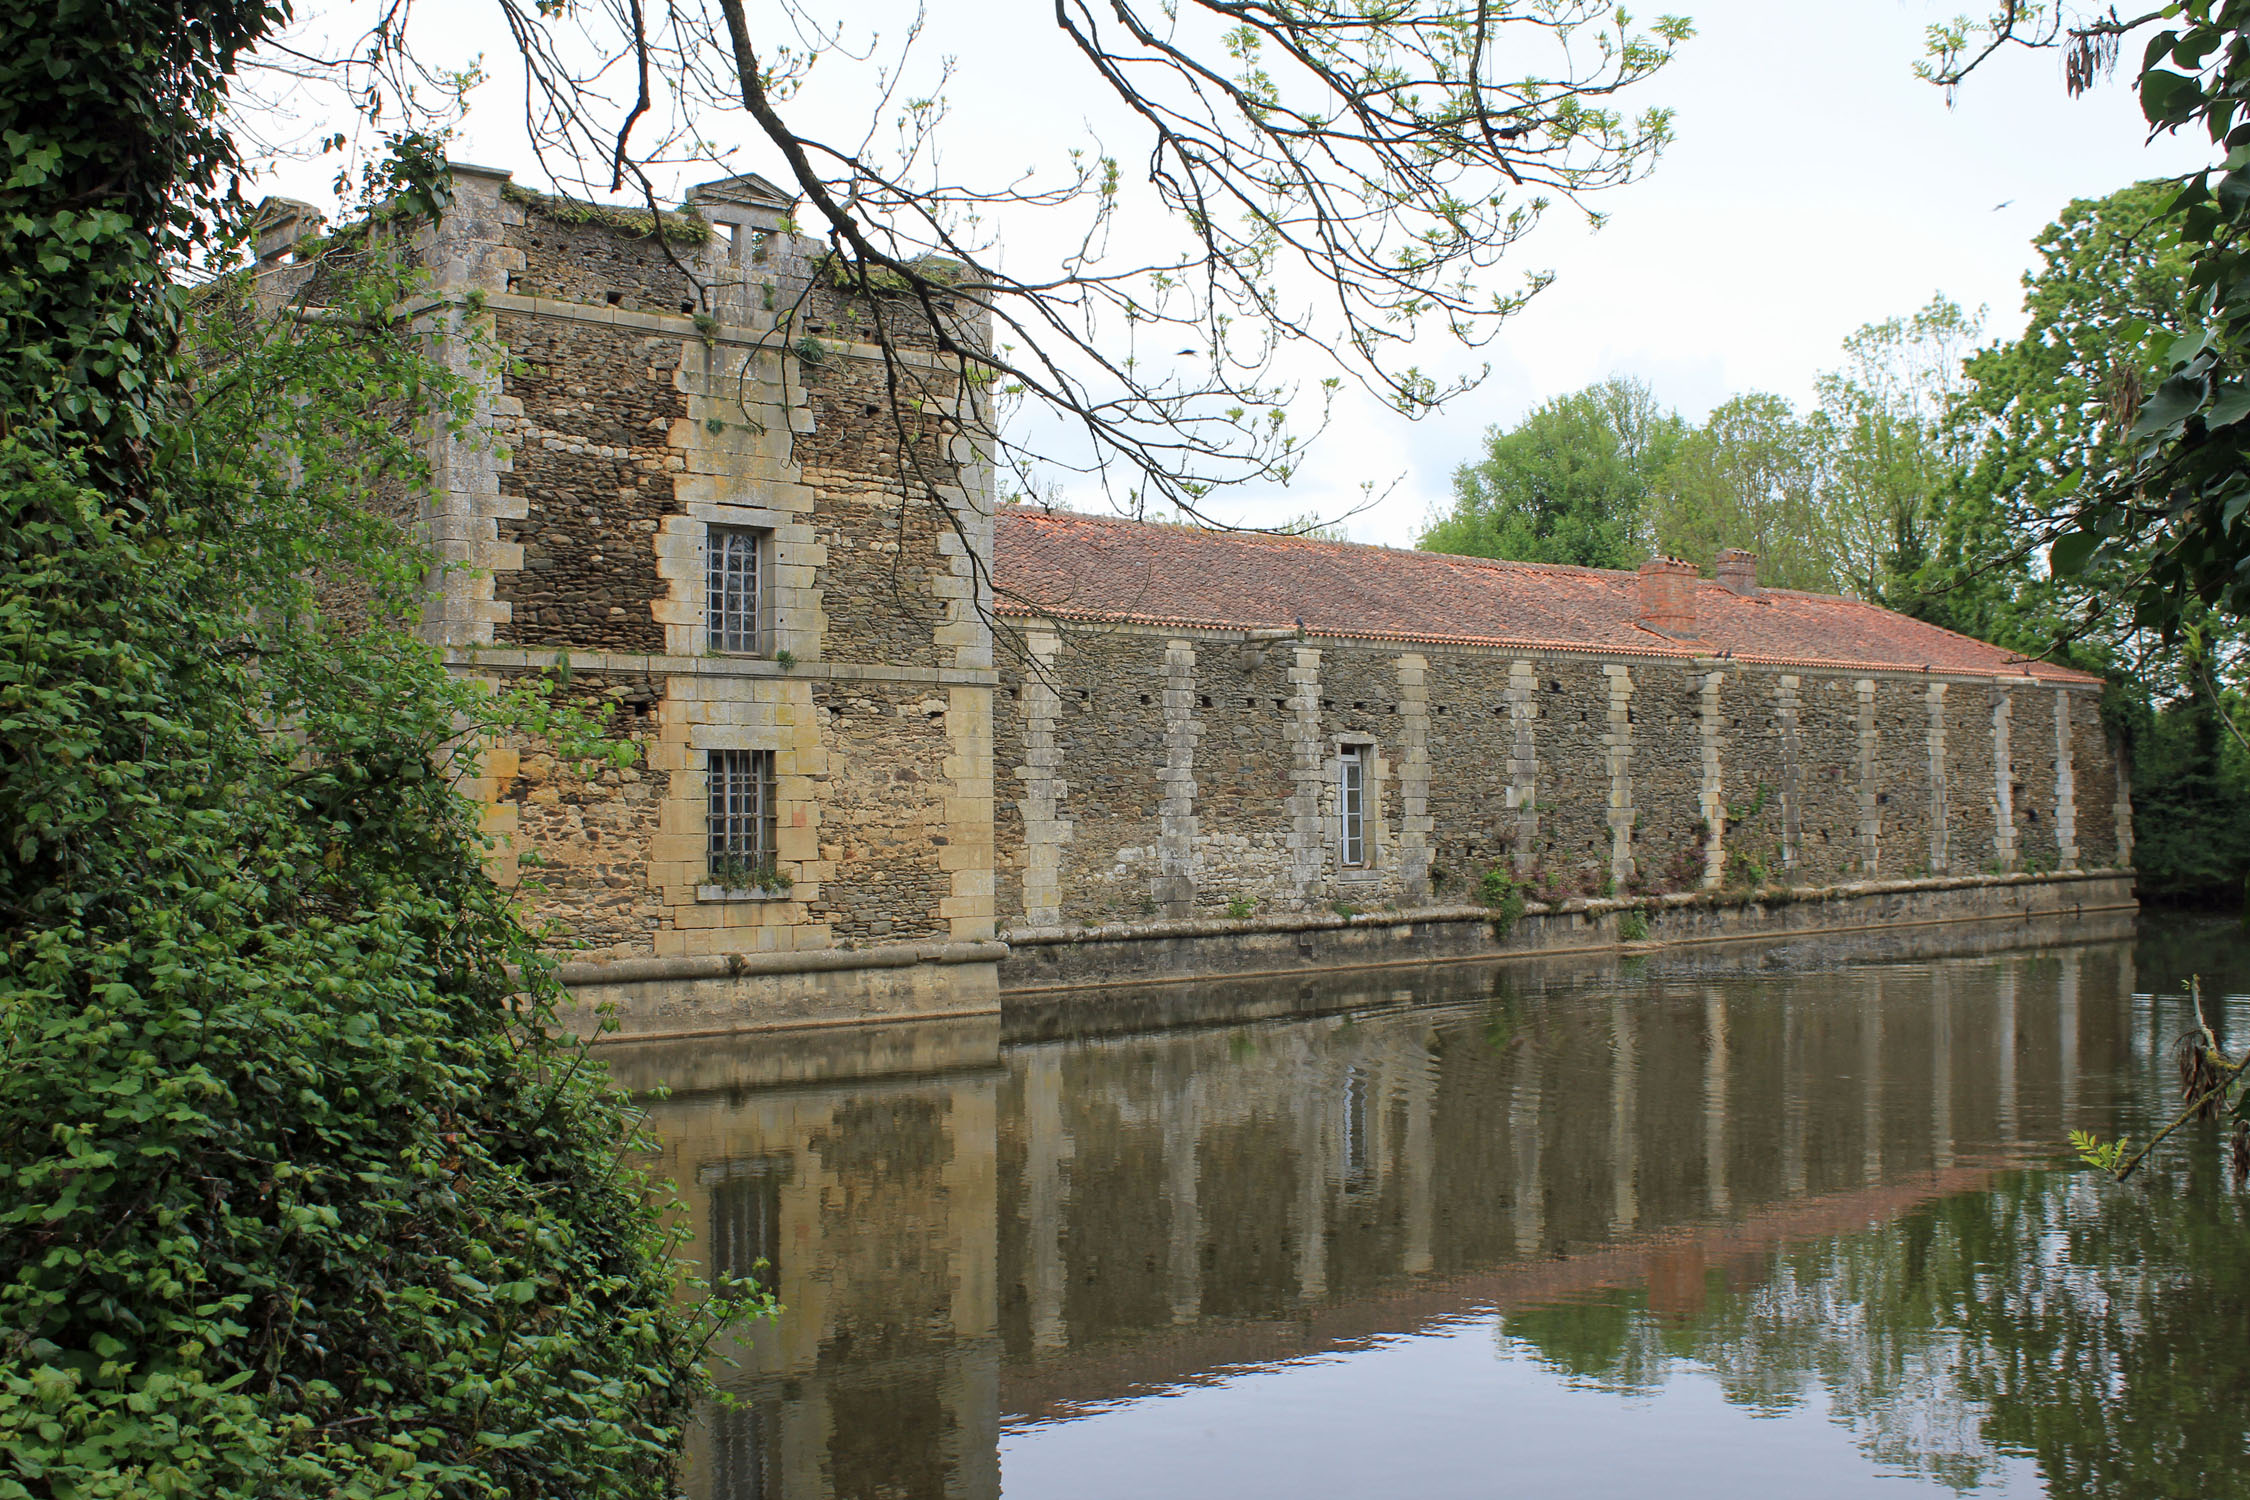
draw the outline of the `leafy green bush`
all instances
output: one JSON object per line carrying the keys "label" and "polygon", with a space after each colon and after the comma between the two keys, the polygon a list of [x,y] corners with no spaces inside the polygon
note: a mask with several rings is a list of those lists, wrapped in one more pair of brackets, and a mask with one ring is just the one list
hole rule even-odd
{"label": "leafy green bush", "polygon": [[1649,923],[1645,913],[1637,909],[1621,912],[1618,919],[1618,937],[1625,942],[1638,942],[1646,939],[1649,932]]}
{"label": "leafy green bush", "polygon": [[661,1206],[622,1159],[630,1132],[598,1066],[552,1035],[559,986],[483,865],[472,809],[451,787],[467,753],[457,727],[478,706],[402,633],[325,628],[286,576],[308,558],[266,532],[291,519],[288,491],[165,453],[179,504],[151,524],[118,515],[82,466],[0,441],[0,675],[0,819],[10,845],[1,875],[0,1004],[9,1084],[0,1102],[0,1161],[11,1189],[0,1219],[0,1451],[8,1455],[0,1495],[662,1494],[698,1382],[702,1327],[679,1307]]}
{"label": "leafy green bush", "polygon": [[1478,894],[1480,903],[1493,910],[1492,924],[1495,937],[1504,937],[1524,914],[1526,902],[1522,887],[1505,865],[1493,865],[1479,879]]}
{"label": "leafy green bush", "polygon": [[[426,564],[371,499],[412,515],[423,472],[416,429],[465,417],[465,391],[389,314],[418,289],[380,265],[322,271],[330,318],[261,320],[232,278],[189,307],[159,259],[202,252],[233,208],[218,184],[231,156],[212,119],[235,54],[281,14],[259,3],[171,6],[67,0],[38,14],[0,10],[0,123],[16,167],[0,189],[0,315],[14,342],[0,383],[0,1173],[0,1497],[565,1497],[666,1495],[709,1323],[680,1297],[662,1200],[630,1164],[629,1116],[595,1062],[553,1030],[559,987],[509,899],[487,876],[474,809],[454,792],[486,734],[507,726],[565,741],[586,727],[532,694],[491,696],[453,679],[413,632]],[[212,347],[190,360],[180,343],[189,312]]]}

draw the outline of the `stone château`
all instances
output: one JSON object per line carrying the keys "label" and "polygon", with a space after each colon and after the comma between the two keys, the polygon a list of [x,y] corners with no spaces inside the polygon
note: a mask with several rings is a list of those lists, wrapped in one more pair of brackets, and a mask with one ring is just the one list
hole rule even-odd
{"label": "stone ch\u00e2teau", "polygon": [[[425,626],[456,671],[495,682],[543,673],[558,691],[612,706],[635,761],[588,776],[538,744],[492,746],[478,784],[502,879],[535,878],[537,912],[559,924],[581,993],[625,1001],[628,1030],[681,1035],[779,1019],[991,1009],[1001,984],[1483,953],[1521,946],[2130,905],[2131,806],[2095,681],[1851,600],[1760,587],[1748,554],[1723,555],[1714,581],[1662,558],[1633,573],[1516,564],[996,507],[954,350],[983,337],[980,308],[872,306],[841,291],[780,192],[752,176],[697,187],[678,217],[656,220],[518,190],[503,173],[456,165],[454,205],[417,243],[432,289],[418,320],[479,387],[479,430],[430,439],[437,485],[419,520],[441,563]],[[310,212],[276,205],[259,246],[263,271],[284,288]],[[1511,933],[1478,904],[1493,870],[1519,883],[1527,918]],[[475,358],[476,333],[506,357]]]}

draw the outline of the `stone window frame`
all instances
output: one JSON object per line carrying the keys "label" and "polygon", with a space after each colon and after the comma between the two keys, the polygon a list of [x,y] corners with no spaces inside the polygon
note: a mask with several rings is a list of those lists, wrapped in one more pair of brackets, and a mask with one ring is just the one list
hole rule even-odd
{"label": "stone window frame", "polygon": [[[704,586],[701,615],[705,648],[710,653],[765,658],[775,655],[774,584],[776,553],[774,527],[767,525],[704,522],[701,540]],[[754,596],[751,602],[749,645],[724,644],[714,623],[720,601],[714,597],[714,586],[719,580],[717,565],[721,539],[741,538],[748,542],[751,554]]]}
{"label": "stone window frame", "polygon": [[[668,594],[657,602],[657,618],[667,627],[667,654],[699,656],[717,655],[739,660],[772,660],[788,645],[800,656],[808,655],[812,643],[802,639],[804,627],[816,622],[800,616],[817,613],[817,604],[806,601],[796,551],[808,533],[802,515],[765,506],[731,501],[694,501],[683,514],[667,517],[656,541],[659,577],[668,584]],[[709,536],[714,527],[765,533],[763,598],[761,605],[764,650],[757,652],[722,651],[714,647],[709,626]]]}
{"label": "stone window frame", "polygon": [[[1378,792],[1377,747],[1372,740],[1344,737],[1336,741],[1331,782],[1336,798],[1333,828],[1339,870],[1356,873],[1373,872],[1379,868],[1380,847],[1378,822],[1372,811]],[[1347,770],[1357,767],[1357,808],[1348,804]],[[1352,825],[1355,820],[1359,858],[1351,858],[1355,832]]]}
{"label": "stone window frame", "polygon": [[[720,815],[715,811],[712,775],[720,757],[743,757],[756,784],[762,804],[753,814],[761,823],[765,865],[780,873],[783,862],[779,856],[781,756],[778,749],[750,742],[698,746],[700,802],[704,812],[704,840],[707,860],[717,852],[714,841],[723,836],[717,826]],[[696,895],[699,902],[777,901],[791,899],[792,890],[733,886],[708,878],[697,883]]]}

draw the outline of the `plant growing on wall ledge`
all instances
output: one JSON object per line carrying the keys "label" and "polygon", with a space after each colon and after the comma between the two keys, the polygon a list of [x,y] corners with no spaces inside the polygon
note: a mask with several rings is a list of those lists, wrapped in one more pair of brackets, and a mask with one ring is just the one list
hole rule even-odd
{"label": "plant growing on wall ledge", "polygon": [[1497,864],[1487,869],[1479,881],[1478,894],[1480,902],[1492,911],[1491,924],[1495,937],[1505,937],[1525,913],[1526,903],[1524,888],[1505,865]]}
{"label": "plant growing on wall ledge", "polygon": [[708,875],[709,883],[730,891],[750,891],[778,895],[787,893],[793,889],[794,878],[772,861],[760,862],[740,857],[713,858],[709,866]]}

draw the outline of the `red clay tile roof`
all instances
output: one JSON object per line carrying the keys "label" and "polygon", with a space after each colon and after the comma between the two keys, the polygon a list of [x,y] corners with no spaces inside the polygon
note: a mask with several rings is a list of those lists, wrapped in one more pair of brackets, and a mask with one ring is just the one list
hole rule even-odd
{"label": "red clay tile roof", "polygon": [[2021,676],[2090,684],[2099,679],[2046,663],[2025,661],[1994,646],[1853,599],[1774,588],[1746,599],[1709,580],[1695,584],[1698,634],[1694,641],[1669,638],[1640,623],[1637,573],[1512,562],[1011,508],[998,513],[994,572],[998,610],[1005,615],[1224,630],[1304,629],[1309,636],[1553,649],[1680,658],[1722,654],[1761,664]]}

